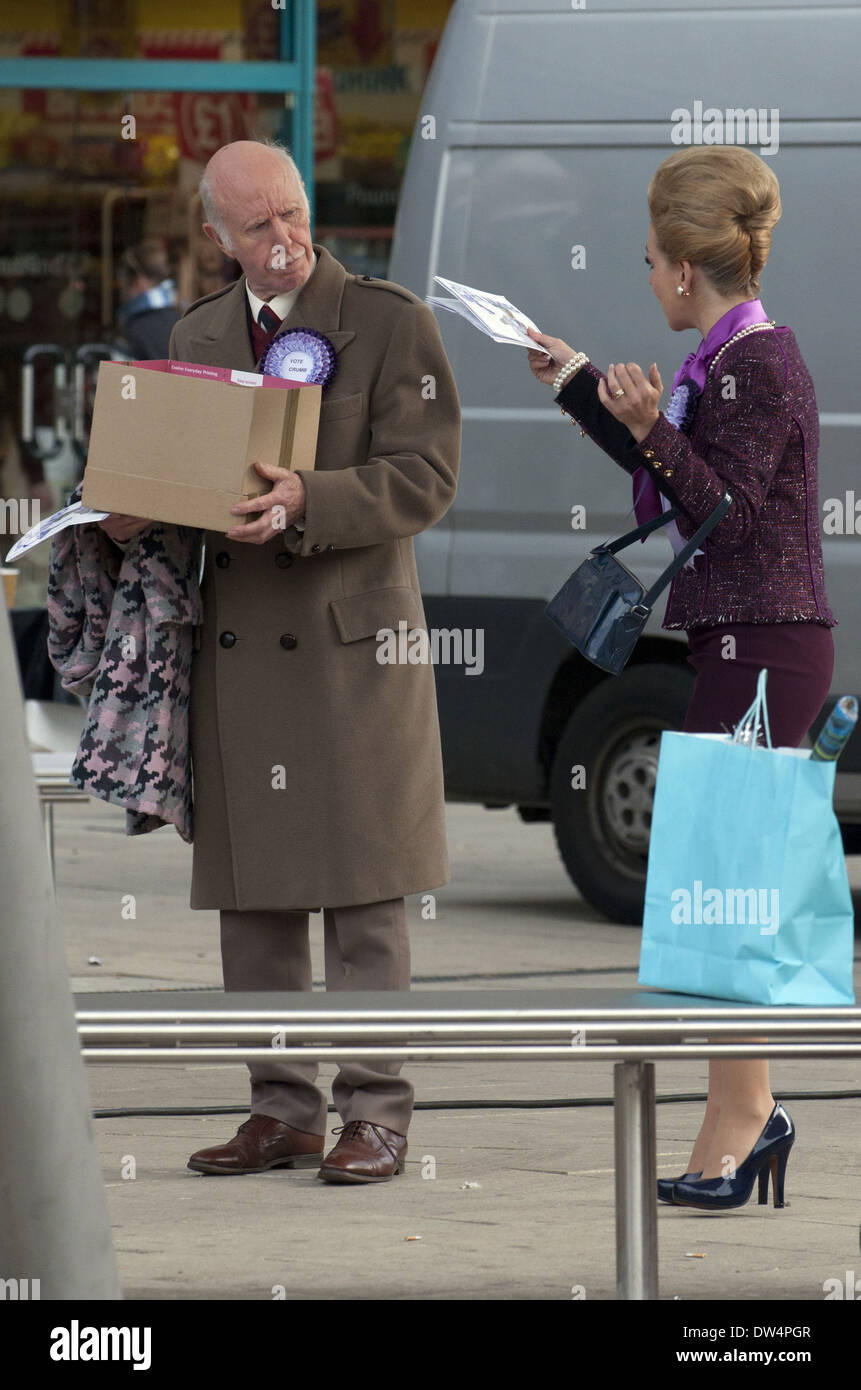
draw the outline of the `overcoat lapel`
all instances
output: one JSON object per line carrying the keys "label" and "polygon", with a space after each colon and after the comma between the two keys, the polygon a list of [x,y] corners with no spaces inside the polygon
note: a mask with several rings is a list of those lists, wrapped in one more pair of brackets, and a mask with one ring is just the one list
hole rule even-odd
{"label": "overcoat lapel", "polygon": [[323,246],[313,243],[318,260],[313,274],[303,287],[278,332],[278,337],[294,328],[305,326],[324,333],[337,353],[356,336],[355,331],[340,329],[341,304],[346,276],[342,267]]}
{"label": "overcoat lapel", "polygon": [[214,303],[205,330],[191,334],[189,350],[193,355],[188,360],[208,365],[253,372],[256,367],[247,321],[245,279],[243,274],[228,293]]}

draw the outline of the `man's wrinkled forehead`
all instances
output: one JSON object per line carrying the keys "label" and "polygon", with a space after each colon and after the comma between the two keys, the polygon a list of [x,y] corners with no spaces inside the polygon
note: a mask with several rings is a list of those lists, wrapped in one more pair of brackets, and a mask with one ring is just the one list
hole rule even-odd
{"label": "man's wrinkled forehead", "polygon": [[216,201],[227,214],[235,218],[245,227],[296,207],[304,210],[300,189],[297,181],[288,168],[274,170],[263,179],[252,180],[246,177],[226,178],[219,177],[215,193]]}

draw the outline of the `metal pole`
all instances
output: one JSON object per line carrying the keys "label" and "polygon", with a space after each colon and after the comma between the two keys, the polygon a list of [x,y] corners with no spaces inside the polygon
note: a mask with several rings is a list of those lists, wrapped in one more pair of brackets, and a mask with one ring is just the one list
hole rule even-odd
{"label": "metal pole", "polygon": [[45,825],[46,841],[52,878],[52,882],[54,881],[55,869],[54,838],[53,802],[48,800],[44,803],[45,817]]}
{"label": "metal pole", "polygon": [[655,1098],[655,1068],[652,1062],[626,1061],[614,1066],[614,1119],[616,1210],[617,1300],[656,1300],[658,1296]]}
{"label": "metal pole", "polygon": [[36,1297],[55,1300],[122,1299],[111,1239],[101,1168],[92,1126],[87,1081],[76,1032],[72,997],[25,728],[23,699],[8,615],[0,604],[0,771],[0,888],[2,907],[0,938],[0,1094],[3,1098],[3,1121],[0,1125],[0,1274],[6,1294],[31,1299],[38,1280]]}

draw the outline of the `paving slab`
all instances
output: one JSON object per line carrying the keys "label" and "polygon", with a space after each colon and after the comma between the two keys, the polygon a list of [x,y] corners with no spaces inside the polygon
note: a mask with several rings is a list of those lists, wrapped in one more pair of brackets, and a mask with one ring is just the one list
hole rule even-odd
{"label": "paving slab", "polygon": [[[184,1166],[191,1151],[227,1139],[247,1114],[247,1074],[243,1065],[90,1065],[87,1073],[94,1112],[122,1111],[95,1121],[122,1284],[130,1300],[559,1300],[616,1298],[611,1063],[472,1062],[411,1064],[418,1103],[405,1173],[386,1185],[339,1188],[320,1182],[311,1170],[226,1178],[195,1175]],[[409,899],[415,989],[534,989],[589,985],[631,990],[636,984],[639,930],[607,922],[579,898],[560,865],[549,824],[523,824],[515,813],[454,804],[447,808],[453,882],[427,901]],[[854,1091],[852,1099],[786,1099],[799,1133],[787,1171],[787,1208],[748,1206],[736,1212],[710,1215],[659,1207],[660,1299],[672,1301],[822,1301],[826,1283],[858,1268],[861,1215],[861,1065],[829,1059],[775,1062],[772,1073],[775,1096]],[[191,852],[170,829],[128,839],[120,809],[94,801],[56,808],[56,881],[70,976],[74,992],[146,991],[155,1006],[176,990],[219,990],[218,914],[188,908]],[[667,1175],[683,1170],[702,1112],[702,1101],[707,1081],[706,1061],[657,1065],[658,1171]],[[315,981],[322,986],[322,921],[310,919]],[[849,859],[852,888],[861,893],[861,858]],[[327,1089],[335,1067],[323,1066],[320,1084]]]}

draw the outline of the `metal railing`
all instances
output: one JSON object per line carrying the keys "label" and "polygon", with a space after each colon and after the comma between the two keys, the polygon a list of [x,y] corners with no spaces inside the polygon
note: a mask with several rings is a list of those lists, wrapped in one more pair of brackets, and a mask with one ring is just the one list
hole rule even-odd
{"label": "metal railing", "polygon": [[[848,1058],[861,1056],[861,1007],[769,1008],[641,991],[628,994],[595,988],[578,990],[291,994],[233,994],[204,998],[194,993],[176,992],[173,1007],[140,1008],[130,999],[100,997],[99,1007],[78,1007],[76,1018],[83,1058],[89,1063],[248,1063],[272,1059],[332,1062],[379,1060],[414,1062],[461,1061],[612,1061],[614,1065],[615,1195],[618,1298],[655,1299],[658,1295],[655,1111],[655,1061],[725,1057]],[[750,1039],[765,1030],[768,1038]]]}

